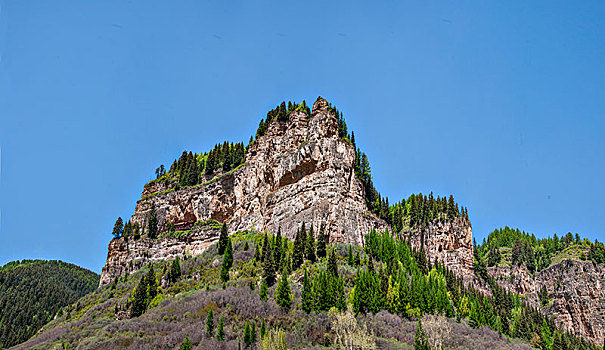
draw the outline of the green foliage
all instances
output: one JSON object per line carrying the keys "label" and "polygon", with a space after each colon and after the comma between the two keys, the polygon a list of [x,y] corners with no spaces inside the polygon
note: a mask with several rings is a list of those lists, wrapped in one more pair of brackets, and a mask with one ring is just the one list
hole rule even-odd
{"label": "green foliage", "polygon": [[281,278],[276,288],[275,295],[275,299],[277,304],[286,310],[290,310],[292,303],[292,296],[290,287],[289,283],[285,269],[282,273]]}
{"label": "green foliage", "polygon": [[218,327],[216,336],[218,341],[223,341],[225,336],[223,316],[221,315],[219,319]]}
{"label": "green foliage", "polygon": [[116,238],[121,237],[123,233],[123,222],[121,217],[118,217],[118,218],[115,223],[112,232],[113,237]]}
{"label": "green foliage", "polygon": [[223,223],[222,225],[218,243],[218,253],[219,255],[223,255],[225,250],[227,246],[228,236],[228,228],[226,223]]}
{"label": "green foliage", "polygon": [[226,248],[225,248],[223,256],[223,260],[221,268],[221,279],[224,283],[225,282],[229,280],[229,271],[233,264],[233,253],[231,239],[227,238]]}
{"label": "green foliage", "polygon": [[320,231],[317,240],[317,245],[316,250],[317,256],[320,260],[321,259],[325,257],[327,252],[326,248],[329,241],[329,235],[326,234],[325,225],[323,222],[320,227]]}
{"label": "green foliage", "polygon": [[207,315],[206,326],[206,335],[209,339],[210,338],[213,336],[214,330],[214,322],[213,311],[214,310],[210,309]]}
{"label": "green foliage", "polygon": [[276,273],[275,271],[276,267],[273,258],[273,254],[270,249],[268,241],[267,246],[263,248],[263,280],[266,282],[267,286],[271,286],[275,283]]}
{"label": "green foliage", "polygon": [[153,204],[152,206],[149,213],[147,217],[147,222],[148,236],[152,239],[153,239],[157,238],[158,230],[158,221],[156,212],[155,207]]}
{"label": "green foliage", "polygon": [[313,301],[312,286],[309,278],[307,269],[305,267],[304,271],[303,284],[301,295],[301,302],[303,311],[308,313],[314,308]]}
{"label": "green foliage", "polygon": [[292,262],[292,269],[294,270],[299,268],[302,264],[304,260],[305,251],[306,245],[306,235],[305,224],[304,221],[301,227],[297,232],[295,238],[293,249]]}
{"label": "green foliage", "polygon": [[[32,336],[45,324],[55,316],[63,317],[63,308],[96,289],[99,281],[99,275],[75,265],[55,260],[21,260],[7,263],[0,268],[0,348],[13,346],[26,340]],[[68,308],[67,313],[72,311]]]}
{"label": "green foliage", "polygon": [[150,269],[146,275],[141,277],[139,283],[132,293],[130,303],[131,307],[130,312],[130,317],[137,317],[141,315],[146,311],[148,306],[151,302],[158,294],[158,289],[157,282],[153,265],[151,265]]}
{"label": "green foliage", "polygon": [[270,110],[267,114],[266,119],[261,119],[259,126],[256,133],[256,138],[258,138],[265,135],[267,131],[268,127],[272,121],[277,120],[281,122],[288,121],[291,113],[295,111],[304,111],[309,117],[312,113],[304,100],[300,105],[295,102],[288,101],[287,108],[285,101],[283,102],[274,109]]}
{"label": "green foliage", "polygon": [[306,238],[305,249],[305,255],[306,259],[312,262],[315,262],[316,260],[315,241],[313,229],[312,225],[309,231]]}
{"label": "green foliage", "polygon": [[268,297],[268,288],[267,283],[265,279],[263,279],[261,283],[261,286],[259,290],[259,295],[261,300],[266,301],[267,301]]}
{"label": "green foliage", "polygon": [[336,254],[333,248],[330,252],[328,259],[327,266],[327,270],[330,274],[334,275],[338,275],[338,268]]}
{"label": "green foliage", "polygon": [[181,345],[179,349],[182,350],[191,350],[192,348],[192,344],[187,334],[185,338],[185,339]]}
{"label": "green foliage", "polygon": [[179,257],[177,256],[172,262],[168,277],[169,280],[173,283],[177,281],[180,277],[181,275],[181,271]]}
{"label": "green foliage", "polygon": [[431,350],[427,337],[422,327],[422,324],[420,319],[419,318],[414,341],[414,350]]}
{"label": "green foliage", "polygon": [[560,238],[556,235],[542,239],[537,239],[535,235],[507,227],[494,230],[482,244],[476,247],[477,255],[481,260],[486,254],[488,266],[494,266],[498,260],[506,259],[499,251],[510,251],[510,258],[506,257],[512,265],[525,265],[530,272],[540,271],[563,259],[580,259],[584,257],[596,263],[604,263],[605,246],[597,240],[593,243],[587,240],[581,240],[578,234],[568,233]]}

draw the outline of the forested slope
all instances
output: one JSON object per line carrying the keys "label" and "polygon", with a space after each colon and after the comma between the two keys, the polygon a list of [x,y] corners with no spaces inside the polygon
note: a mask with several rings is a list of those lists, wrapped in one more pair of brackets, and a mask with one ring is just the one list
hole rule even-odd
{"label": "forested slope", "polygon": [[0,348],[9,347],[24,341],[33,335],[59,312],[63,306],[73,303],[83,296],[95,290],[98,284],[99,275],[93,272],[69,263],[59,261],[31,260],[9,262],[0,268]]}

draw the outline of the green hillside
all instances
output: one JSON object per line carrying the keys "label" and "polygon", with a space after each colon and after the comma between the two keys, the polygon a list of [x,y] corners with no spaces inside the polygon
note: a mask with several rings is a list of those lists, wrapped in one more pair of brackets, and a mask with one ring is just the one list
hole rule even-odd
{"label": "green hillside", "polygon": [[109,348],[226,349],[306,349],[337,348],[344,343],[353,342],[355,349],[413,349],[415,345],[449,349],[544,349],[563,344],[566,349],[597,349],[593,345],[557,329],[552,321],[525,304],[518,296],[505,292],[494,283],[491,297],[469,287],[442,266],[428,266],[423,251],[413,251],[407,243],[388,234],[373,232],[366,236],[366,248],[341,244],[325,245],[327,238],[321,229],[316,242],[311,230],[300,229],[294,242],[268,233],[240,232],[228,238],[224,236],[201,255],[149,264],[132,275],[122,277],[90,294],[66,308],[62,316],[46,325],[38,335],[21,346],[30,349],[66,348],[105,349]]}
{"label": "green hillside", "polygon": [[9,262],[0,268],[0,348],[7,347],[23,342],[32,336],[58,313],[63,306],[73,303],[83,296],[95,290],[99,281],[99,275],[93,272],[69,263],[59,261],[31,260]]}

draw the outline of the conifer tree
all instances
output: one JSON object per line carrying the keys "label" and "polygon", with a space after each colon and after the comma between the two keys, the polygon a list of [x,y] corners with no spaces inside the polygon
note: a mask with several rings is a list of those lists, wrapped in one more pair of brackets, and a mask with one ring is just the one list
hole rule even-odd
{"label": "conifer tree", "polygon": [[315,241],[313,229],[312,225],[311,227],[306,238],[305,251],[305,253],[306,259],[311,261],[312,262],[316,262]]}
{"label": "conifer tree", "polygon": [[422,327],[422,324],[420,319],[419,318],[418,323],[416,330],[414,345],[414,349],[417,350],[431,350],[430,346],[427,339],[426,335]]}
{"label": "conifer tree", "polygon": [[138,284],[133,293],[131,308],[131,312],[130,313],[131,317],[137,317],[141,315],[145,312],[147,305],[147,280],[146,276],[142,276]]}
{"label": "conifer tree", "polygon": [[353,266],[354,260],[353,262],[352,245],[349,244],[349,246],[347,258],[347,262],[349,266]]}
{"label": "conifer tree", "polygon": [[225,250],[227,246],[228,234],[228,228],[226,223],[223,223],[220,234],[218,244],[218,253],[219,255],[223,255]]}
{"label": "conifer tree", "polygon": [[265,323],[265,319],[263,318],[261,322],[260,329],[259,335],[260,333],[260,337],[261,341],[266,332]]}
{"label": "conifer tree", "polygon": [[192,349],[192,345],[190,340],[187,333],[184,341],[181,345],[179,349],[182,350],[190,350]]}
{"label": "conifer tree", "polygon": [[275,266],[278,267],[282,265],[283,256],[282,245],[281,229],[282,228],[278,227],[278,231],[275,240],[273,252],[273,258]]}
{"label": "conifer tree", "polygon": [[251,345],[250,328],[249,322],[247,320],[245,326],[244,331],[243,340],[247,347]]}
{"label": "conifer tree", "polygon": [[301,291],[302,307],[303,311],[307,312],[308,313],[312,310],[313,306],[313,297],[311,287],[311,283],[308,276],[308,272],[306,268],[306,266],[304,270],[303,286],[302,293]]}
{"label": "conifer tree", "polygon": [[327,267],[327,271],[333,275],[333,276],[337,276],[338,275],[338,271],[336,254],[334,250],[335,249],[331,249],[328,259]]}
{"label": "conifer tree", "polygon": [[297,231],[295,238],[293,250],[292,261],[292,269],[295,270],[299,268],[302,264],[304,259],[305,247],[305,241],[306,233],[304,230],[304,222],[302,228]]}
{"label": "conifer tree", "polygon": [[327,253],[326,249],[327,241],[327,237],[325,233],[325,225],[323,222],[320,227],[320,230],[317,241],[317,257],[320,259],[326,257],[326,253]]}
{"label": "conifer tree", "polygon": [[114,227],[112,231],[112,236],[113,234],[114,238],[118,238],[122,236],[123,232],[123,221],[121,217],[120,218],[119,216],[114,225]]}
{"label": "conifer tree", "polygon": [[157,294],[157,283],[155,273],[153,266],[152,264],[148,273],[146,277],[147,294],[146,305],[148,305],[151,300],[153,300]]}
{"label": "conifer tree", "polygon": [[148,231],[148,235],[151,239],[155,239],[157,237],[157,233],[158,227],[157,228],[158,222],[154,204],[151,206],[150,212],[148,216],[147,223]]}
{"label": "conifer tree", "polygon": [[275,297],[276,303],[284,309],[289,310],[291,306],[292,302],[291,290],[290,287],[285,269],[284,270],[280,280],[277,286],[275,293]]}
{"label": "conifer tree", "polygon": [[261,300],[266,301],[267,301],[268,297],[268,288],[267,283],[265,279],[263,279],[261,283],[261,286],[259,290],[259,295]]}
{"label": "conifer tree", "polygon": [[206,329],[206,335],[209,339],[210,338],[213,336],[214,330],[214,322],[213,313],[212,309],[210,309],[207,316]]}
{"label": "conifer tree", "polygon": [[223,316],[221,315],[219,319],[219,320],[216,337],[219,342],[224,340],[225,335],[224,330],[224,325]]}
{"label": "conifer tree", "polygon": [[233,262],[233,254],[231,241],[228,237],[226,247],[223,256],[223,260],[221,270],[221,279],[224,283],[225,282],[229,280],[229,271],[232,266]]}
{"label": "conifer tree", "polygon": [[175,260],[173,260],[169,274],[169,279],[172,283],[176,282],[181,275],[181,272],[179,259],[178,255]]}
{"label": "conifer tree", "polygon": [[275,265],[273,259],[273,254],[272,254],[270,249],[266,249],[266,254],[264,254],[263,271],[263,280],[266,282],[267,286],[272,286],[275,282],[276,274],[275,269]]}
{"label": "conifer tree", "polygon": [[252,344],[256,343],[257,339],[256,329],[256,325],[255,321],[252,321],[252,324],[250,330],[250,340],[251,344]]}

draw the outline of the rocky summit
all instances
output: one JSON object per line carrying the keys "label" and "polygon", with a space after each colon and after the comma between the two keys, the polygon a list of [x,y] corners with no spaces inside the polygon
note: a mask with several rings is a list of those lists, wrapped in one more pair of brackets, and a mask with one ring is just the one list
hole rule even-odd
{"label": "rocky summit", "polygon": [[[244,164],[234,170],[205,178],[203,182],[195,186],[180,188],[175,183],[155,181],[146,184],[131,221],[144,228],[152,206],[157,213],[160,231],[167,231],[169,223],[215,221],[228,223],[230,234],[244,230],[253,230],[276,232],[280,229],[283,236],[293,239],[302,222],[317,229],[323,225],[330,235],[330,241],[362,245],[364,235],[374,228],[381,231],[388,227],[387,223],[369,210],[366,205],[363,185],[355,174],[356,150],[352,143],[338,136],[338,117],[326,100],[320,97],[314,102],[310,117],[303,111],[292,111],[286,121],[274,119],[268,126],[266,134],[257,138],[248,148]],[[127,271],[134,272],[138,266],[150,261],[184,255],[187,251],[198,252],[218,238],[216,230],[195,229],[201,233],[183,239],[168,237],[157,241],[129,242],[122,238],[112,241],[109,246],[107,262],[102,272],[100,285],[106,284]],[[433,260],[442,262],[453,270],[468,277],[472,274],[472,230],[469,221],[461,219],[455,222],[437,223],[429,225],[421,243],[421,229],[411,228],[405,232],[414,247],[424,245]]]}

